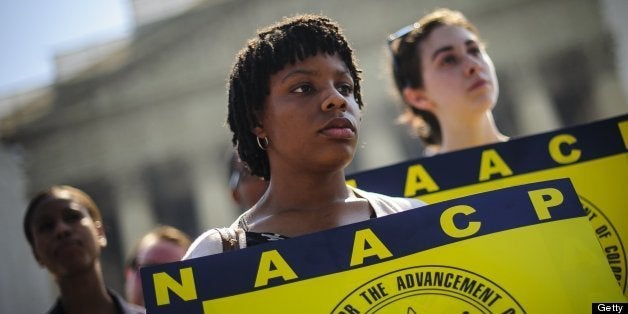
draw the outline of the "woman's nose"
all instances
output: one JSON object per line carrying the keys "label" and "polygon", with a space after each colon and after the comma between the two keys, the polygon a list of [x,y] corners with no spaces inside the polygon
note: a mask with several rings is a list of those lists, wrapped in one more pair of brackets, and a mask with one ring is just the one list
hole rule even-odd
{"label": "woman's nose", "polygon": [[330,94],[322,103],[321,108],[323,111],[337,110],[342,110],[342,111],[346,110],[347,103],[345,97],[335,88],[333,88],[331,93]]}
{"label": "woman's nose", "polygon": [[66,223],[62,221],[60,221],[55,224],[54,232],[55,230],[55,237],[59,238],[63,238],[69,235],[70,233],[71,227]]}
{"label": "woman's nose", "polygon": [[467,57],[466,59],[465,66],[465,74],[470,76],[475,74],[480,71],[481,67],[480,61],[476,59],[471,57]]}

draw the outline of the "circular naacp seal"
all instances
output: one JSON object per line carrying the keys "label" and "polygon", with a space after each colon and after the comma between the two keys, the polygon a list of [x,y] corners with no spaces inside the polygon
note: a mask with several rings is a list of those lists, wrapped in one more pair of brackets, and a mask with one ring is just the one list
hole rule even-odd
{"label": "circular naacp seal", "polygon": [[491,280],[476,273],[461,268],[439,265],[428,265],[406,268],[384,274],[365,283],[355,289],[335,306],[331,313],[336,314],[377,313],[413,314],[426,313],[458,313],[462,314],[485,313],[525,313],[524,309],[508,292]]}
{"label": "circular naacp seal", "polygon": [[606,257],[613,274],[624,294],[626,293],[626,284],[627,280],[626,267],[626,254],[621,240],[618,235],[616,229],[603,211],[596,206],[589,200],[579,194],[580,200],[591,224],[596,234],[597,238]]}

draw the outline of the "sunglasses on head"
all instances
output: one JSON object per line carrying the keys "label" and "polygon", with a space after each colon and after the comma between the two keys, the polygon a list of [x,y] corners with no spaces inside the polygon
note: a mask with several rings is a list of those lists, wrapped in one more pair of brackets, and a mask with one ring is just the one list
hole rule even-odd
{"label": "sunglasses on head", "polygon": [[415,23],[408,25],[389,35],[387,39],[388,46],[394,56],[397,52],[399,47],[400,42],[409,34],[416,29],[420,28],[420,24],[416,21]]}

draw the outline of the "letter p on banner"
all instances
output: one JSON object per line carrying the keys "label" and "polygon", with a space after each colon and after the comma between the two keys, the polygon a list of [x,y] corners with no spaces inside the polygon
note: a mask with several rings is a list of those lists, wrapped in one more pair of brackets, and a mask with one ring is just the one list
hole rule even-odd
{"label": "letter p on banner", "polygon": [[543,220],[552,219],[548,208],[557,206],[563,203],[564,199],[562,192],[554,188],[546,188],[544,189],[534,190],[528,192],[531,202],[539,220]]}

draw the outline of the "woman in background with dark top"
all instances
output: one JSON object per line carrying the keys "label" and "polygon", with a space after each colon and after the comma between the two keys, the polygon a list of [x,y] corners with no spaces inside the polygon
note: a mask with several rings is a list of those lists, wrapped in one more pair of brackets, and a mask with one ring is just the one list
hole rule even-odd
{"label": "woman in background with dark top", "polygon": [[52,186],[33,197],[28,206],[23,223],[25,234],[37,262],[51,273],[57,283],[60,293],[58,300],[49,313],[90,314],[110,313],[127,314],[144,313],[144,309],[128,303],[114,291],[105,287],[100,260],[101,250],[107,242],[99,209],[90,197],[81,190],[68,186]]}

